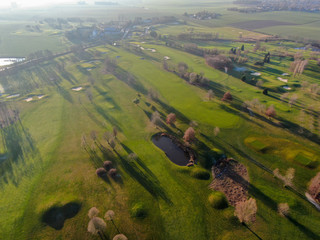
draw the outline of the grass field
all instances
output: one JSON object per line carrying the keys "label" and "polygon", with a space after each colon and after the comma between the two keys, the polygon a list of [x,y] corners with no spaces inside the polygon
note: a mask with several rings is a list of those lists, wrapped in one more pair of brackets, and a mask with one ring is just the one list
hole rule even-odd
{"label": "grass field", "polygon": [[[193,42],[201,48],[216,48],[228,55],[231,48],[244,46],[248,61],[237,66],[246,68],[247,81],[239,80],[244,73],[233,70],[226,73],[215,69],[206,64],[204,57],[191,54],[177,48],[168,47],[164,41],[145,36],[119,41],[117,46],[106,44],[90,48],[81,54],[70,54],[18,70],[7,76],[1,76],[0,83],[4,91],[0,98],[1,106],[19,110],[20,118],[0,129],[0,212],[0,239],[100,239],[88,233],[88,210],[92,207],[98,207],[101,218],[108,209],[115,211],[114,224],[130,239],[224,239],[320,239],[319,212],[302,197],[310,180],[320,169],[318,106],[319,95],[311,94],[301,87],[302,82],[319,83],[318,77],[319,69],[312,60],[301,76],[293,77],[289,69],[293,54],[299,51],[293,48],[304,46],[300,43],[290,42],[264,42],[260,44],[265,50],[252,51],[255,44],[229,41],[238,38],[241,30],[244,37],[251,35],[258,38],[262,34],[227,26],[233,22],[258,19],[262,20],[271,19],[304,24],[317,20],[317,14],[301,14],[285,13],[279,17],[274,13],[251,14],[245,16],[237,13],[232,15],[224,9],[232,3],[201,1],[199,8],[209,6],[224,13],[222,19],[210,21],[188,21],[187,25],[157,25],[155,30],[162,35],[175,35],[192,30],[199,32],[219,32],[227,41],[205,41]],[[245,165],[249,174],[250,183],[248,189],[249,197],[256,199],[258,208],[255,223],[244,226],[234,216],[234,207],[230,206],[222,210],[214,209],[208,199],[212,192],[209,188],[212,178],[205,180],[196,178],[194,171],[210,172],[210,162],[216,161],[222,153]],[[43,34],[26,32],[21,23],[13,26],[2,23],[2,27],[6,33],[0,41],[0,53],[19,56],[47,47],[54,52],[67,47],[69,43],[61,42],[62,34],[52,35],[54,30],[47,27]],[[177,166],[168,159],[165,153],[153,144],[151,138],[157,133],[166,131],[182,141],[183,133],[192,123],[195,129],[197,139],[190,147],[195,150],[198,164],[193,168]],[[206,87],[191,84],[177,74],[163,69],[163,58],[169,56],[168,65],[175,66],[181,62],[187,63],[190,72],[202,73],[209,81]],[[61,229],[57,230],[44,222],[44,215],[54,208],[64,209],[74,203],[80,211],[65,220]],[[298,195],[283,185],[271,172],[278,167],[282,173],[292,167],[296,170],[293,182]],[[256,110],[249,112],[243,103],[255,99],[266,106],[274,106],[278,115],[273,119]],[[110,160],[119,173],[119,178],[98,178],[95,172],[106,160]],[[289,97],[296,93],[298,100],[293,104],[288,104],[288,98],[282,98],[284,83],[277,78],[288,72]],[[70,17],[84,11],[87,18],[96,13],[98,18],[104,18],[102,9],[91,8],[87,11],[79,6],[71,12]],[[178,15],[185,10],[196,10],[194,2],[176,1],[176,6],[183,5],[183,9],[170,9]],[[118,129],[114,150],[106,141],[104,133],[112,131],[114,126]],[[284,218],[277,213],[277,204],[287,202],[290,207],[290,217]],[[255,66],[254,62],[261,61],[268,51],[272,52],[271,62],[261,67]],[[118,232],[109,220],[105,233],[109,240]],[[156,10],[139,8],[131,11],[127,18],[148,10],[145,16],[151,15]],[[178,117],[174,126],[165,124],[166,116],[172,112]],[[151,122],[151,116],[156,111],[160,113],[161,123],[156,126]],[[136,218],[133,213],[138,205],[144,209],[144,218]],[[233,102],[221,102],[222,95],[228,91],[233,95]],[[127,10],[110,6],[111,18]],[[105,69],[105,58],[114,62],[115,68],[109,71]],[[30,41],[30,48],[20,49],[16,46],[22,41]],[[141,2],[146,6],[164,8],[165,2],[156,4]],[[274,55],[285,48],[289,55],[281,58]],[[134,51],[129,44],[142,46],[144,50]],[[207,93],[210,88],[216,95],[208,101]],[[256,87],[256,79],[263,80],[262,88]],[[132,152],[138,156],[134,161],[127,158]],[[261,94],[264,87],[270,88],[269,95]],[[251,72],[258,72],[262,75],[253,79]],[[308,59],[311,51],[303,51],[303,55]],[[158,93],[156,98],[149,97],[151,91]],[[20,94],[14,98],[6,98],[13,94]],[[220,133],[216,134],[216,127],[220,128]],[[182,45],[190,42],[180,41]],[[138,98],[140,103],[132,102]],[[67,15],[62,11],[59,16]],[[25,101],[32,96],[32,101]]]}

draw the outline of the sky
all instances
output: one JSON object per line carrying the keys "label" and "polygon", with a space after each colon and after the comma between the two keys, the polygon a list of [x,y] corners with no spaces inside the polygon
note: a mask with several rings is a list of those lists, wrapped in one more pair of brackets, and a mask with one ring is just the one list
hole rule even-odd
{"label": "sky", "polygon": [[79,1],[81,0],[14,0],[10,1],[6,0],[7,1],[0,0],[0,8],[4,8],[11,7],[11,3],[14,2],[20,7],[33,7],[49,5],[55,4],[68,3],[72,2],[74,3]]}

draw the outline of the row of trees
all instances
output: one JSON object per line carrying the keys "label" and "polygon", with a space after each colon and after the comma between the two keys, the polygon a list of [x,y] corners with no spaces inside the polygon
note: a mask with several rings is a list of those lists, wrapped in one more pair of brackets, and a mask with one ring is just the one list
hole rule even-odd
{"label": "row of trees", "polygon": [[121,234],[119,230],[114,221],[115,214],[113,210],[108,210],[105,214],[103,219],[99,217],[98,216],[100,212],[96,207],[92,207],[88,212],[88,216],[90,220],[88,224],[88,229],[87,227],[88,232],[94,235],[98,235],[101,239],[101,240],[110,239],[105,236],[105,231],[107,227],[107,225],[104,219],[111,222],[116,229],[116,231],[119,233],[113,237],[113,240],[128,240],[128,238],[123,234]]}

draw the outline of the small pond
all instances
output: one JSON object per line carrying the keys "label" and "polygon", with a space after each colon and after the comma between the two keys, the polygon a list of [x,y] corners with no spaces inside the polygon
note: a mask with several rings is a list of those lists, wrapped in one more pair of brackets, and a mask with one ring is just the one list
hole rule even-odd
{"label": "small pond", "polygon": [[164,151],[168,158],[174,163],[180,166],[185,166],[188,164],[189,160],[186,155],[184,151],[172,141],[169,137],[156,135],[157,136],[152,137],[152,142],[159,148]]}

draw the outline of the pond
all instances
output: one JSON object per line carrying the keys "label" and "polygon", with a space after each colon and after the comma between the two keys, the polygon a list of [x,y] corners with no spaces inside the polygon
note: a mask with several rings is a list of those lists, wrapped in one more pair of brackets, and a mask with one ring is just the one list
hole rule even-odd
{"label": "pond", "polygon": [[0,66],[5,66],[10,65],[17,62],[21,62],[25,60],[25,58],[0,58]]}
{"label": "pond", "polygon": [[168,158],[174,163],[180,166],[185,166],[188,164],[189,160],[184,151],[168,137],[166,136],[157,135],[153,137],[152,138],[152,142],[159,148],[164,151]]}

